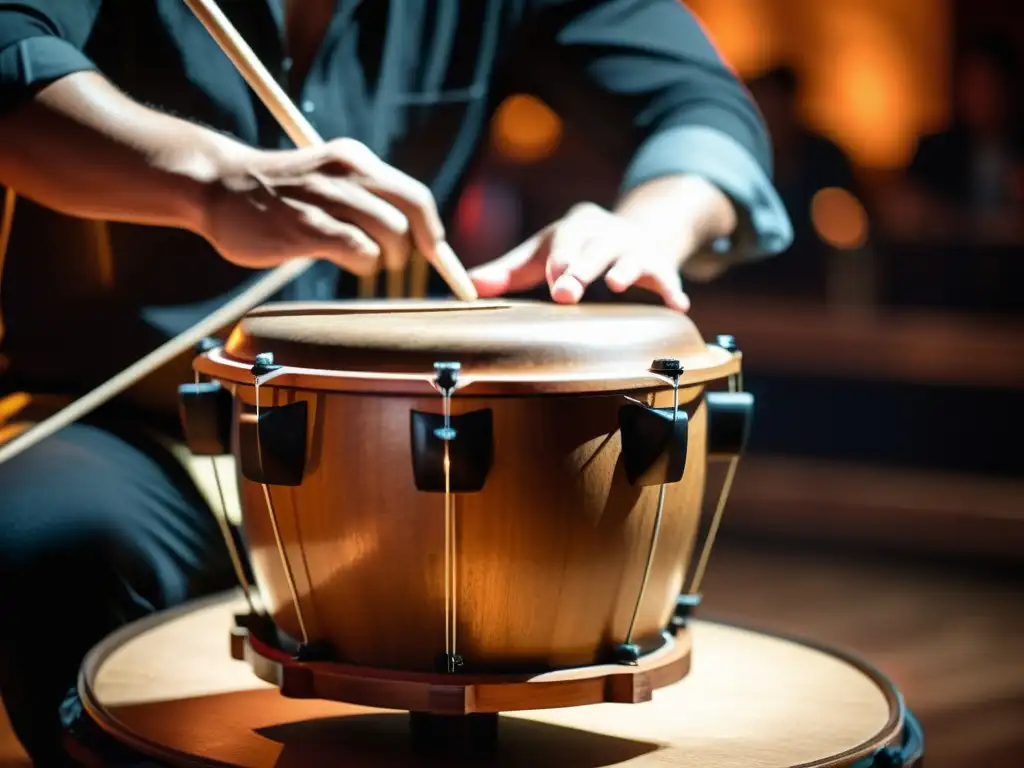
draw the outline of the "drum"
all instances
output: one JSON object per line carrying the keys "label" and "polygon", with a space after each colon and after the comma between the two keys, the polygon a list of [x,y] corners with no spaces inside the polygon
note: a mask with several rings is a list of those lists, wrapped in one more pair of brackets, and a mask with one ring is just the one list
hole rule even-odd
{"label": "drum", "polygon": [[[84,725],[98,724],[99,735],[82,726],[77,731],[79,758],[96,765],[133,764],[141,755],[171,766],[306,767],[336,765],[375,768],[433,765],[475,765],[580,768],[699,766],[703,768],[886,768],[919,766],[923,748],[920,728],[889,680],[858,659],[799,641],[697,619],[689,623],[696,651],[693,669],[685,679],[658,690],[651,701],[637,704],[606,704],[503,714],[497,749],[468,761],[426,759],[415,751],[406,713],[314,699],[282,697],[275,686],[255,678],[246,664],[230,660],[223,639],[245,602],[237,593],[217,596],[126,626],[87,655],[78,687],[88,717]],[[402,630],[412,643],[421,635],[417,626],[409,625]]]}
{"label": "drum", "polygon": [[740,386],[740,354],[728,336],[707,344],[689,318],[661,307],[622,305],[566,306],[529,302],[359,301],[268,305],[250,312],[223,343],[209,342],[193,362],[198,380],[181,387],[182,418],[189,446],[195,455],[234,455],[245,540],[243,559],[251,562],[250,615],[240,619],[235,652],[288,694],[451,715],[650,699],[652,689],[679,680],[688,670],[690,645],[684,615],[699,599],[699,589],[684,583],[691,571],[697,586],[706,560],[697,546],[708,459],[725,458],[733,470],[749,429],[753,400]]}

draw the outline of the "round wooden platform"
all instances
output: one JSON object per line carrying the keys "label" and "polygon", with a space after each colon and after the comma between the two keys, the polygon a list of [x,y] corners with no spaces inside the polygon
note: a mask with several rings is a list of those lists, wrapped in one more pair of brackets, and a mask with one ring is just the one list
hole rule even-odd
{"label": "round wooden platform", "polygon": [[[900,694],[881,675],[853,659],[794,641],[712,623],[693,621],[693,668],[684,680],[655,692],[651,702],[515,712],[502,715],[497,752],[485,765],[578,768],[614,766],[699,766],[703,768],[761,768],[872,765],[870,757],[886,747],[897,747],[904,738],[905,713]],[[228,640],[234,614],[245,609],[241,600],[231,593],[129,626],[96,648],[85,661],[79,687],[88,714],[119,742],[171,765],[288,766],[336,765],[394,768],[426,764],[412,748],[408,714],[317,700],[284,698],[276,687],[257,679],[247,663],[231,659]]]}

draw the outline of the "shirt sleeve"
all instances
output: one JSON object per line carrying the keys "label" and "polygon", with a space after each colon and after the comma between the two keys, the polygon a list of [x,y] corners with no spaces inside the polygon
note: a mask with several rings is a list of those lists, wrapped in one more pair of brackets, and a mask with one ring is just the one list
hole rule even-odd
{"label": "shirt sleeve", "polygon": [[29,99],[42,87],[69,74],[97,69],[96,65],[82,52],[98,15],[102,0],[0,0],[0,115],[7,114]]}
{"label": "shirt sleeve", "polygon": [[659,177],[681,174],[702,176],[730,197],[739,215],[739,223],[731,238],[717,242],[687,262],[684,272],[694,278],[711,278],[732,262],[774,255],[790,247],[793,236],[790,220],[773,184],[771,140],[759,112],[742,83],[718,53],[698,20],[679,0],[552,0],[534,3],[526,20],[529,41],[527,58],[538,95],[568,120],[580,122],[611,145],[624,138],[628,143],[621,193]]}

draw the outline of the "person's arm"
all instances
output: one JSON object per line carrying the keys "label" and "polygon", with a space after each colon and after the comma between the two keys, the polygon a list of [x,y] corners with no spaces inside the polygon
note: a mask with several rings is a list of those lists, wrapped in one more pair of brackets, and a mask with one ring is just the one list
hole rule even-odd
{"label": "person's arm", "polygon": [[539,0],[532,5],[531,32],[523,65],[530,68],[532,89],[568,121],[585,127],[615,155],[623,156],[625,168],[616,212],[644,223],[688,228],[702,240],[698,249],[683,255],[681,267],[689,277],[710,277],[734,263],[783,252],[792,241],[791,223],[772,183],[772,149],[767,129],[750,95],[717,51],[695,16],[678,0]]}
{"label": "person's arm", "polygon": [[243,146],[215,132],[143,106],[123,94],[102,75],[83,50],[103,0],[23,0],[19,2],[0,2],[0,181],[22,195],[62,212],[80,217],[169,226],[200,230],[207,184],[214,176],[213,162],[218,156],[245,151]]}
{"label": "person's arm", "polygon": [[201,126],[149,109],[128,98],[97,72],[83,71],[67,75],[44,87],[29,102],[0,117],[0,180],[22,195],[58,211],[78,217],[182,228],[198,232],[206,231],[203,218],[217,169],[233,155],[241,157],[248,149],[234,140]]}
{"label": "person's arm", "polygon": [[360,143],[342,138],[321,146],[292,150],[268,151],[250,147],[224,134],[139,104],[117,89],[82,52],[103,0],[0,0],[0,183],[54,210],[81,217],[188,229],[208,239],[226,259],[243,266],[266,269],[294,257],[325,258],[357,274],[373,271],[380,256],[391,265],[407,259],[412,241],[432,263],[452,259],[432,196],[426,186],[382,162]]}

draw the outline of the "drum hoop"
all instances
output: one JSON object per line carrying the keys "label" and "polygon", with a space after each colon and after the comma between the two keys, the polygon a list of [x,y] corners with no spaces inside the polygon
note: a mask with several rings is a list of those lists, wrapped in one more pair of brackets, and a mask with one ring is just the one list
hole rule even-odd
{"label": "drum hoop", "polygon": [[889,678],[870,662],[842,648],[833,646],[792,633],[761,629],[753,625],[706,617],[702,620],[721,626],[768,636],[778,640],[795,644],[824,654],[843,661],[866,675],[879,689],[885,697],[890,711],[889,719],[876,734],[862,744],[826,759],[793,765],[788,768],[849,768],[883,749],[900,745],[907,715],[906,703],[902,694]]}
{"label": "drum hoop", "polygon": [[[142,754],[166,758],[170,752],[180,765],[203,766],[224,766],[220,762],[196,757],[153,742],[136,734],[102,706],[97,697],[93,684],[102,665],[127,642],[154,628],[186,614],[237,600],[242,595],[239,589],[233,589],[188,602],[171,609],[152,614],[117,630],[89,651],[79,671],[77,688],[83,707],[88,715],[108,734]],[[822,760],[796,765],[790,768],[847,768],[858,761],[872,756],[883,748],[899,746],[907,717],[907,711],[903,696],[893,683],[873,665],[842,649],[787,633],[761,630],[751,625],[705,618],[706,622],[768,636],[820,652],[845,662],[870,678],[885,696],[890,710],[889,720],[875,735],[849,750]]]}
{"label": "drum hoop", "polygon": [[[526,395],[604,393],[672,388],[672,379],[646,370],[627,372],[620,368],[581,373],[551,375],[538,372],[515,374],[476,374],[465,370],[461,375],[454,396],[461,397],[508,395]],[[283,369],[260,387],[321,391],[384,394],[436,395],[435,372],[401,373],[321,369],[282,365]],[[680,389],[723,379],[740,372],[743,358],[739,352],[730,352],[711,344],[706,344],[706,353],[681,359],[683,371],[678,383]],[[252,362],[239,360],[225,353],[224,348],[215,348],[195,358],[193,365],[195,372],[226,382],[247,385],[253,384]]]}
{"label": "drum hoop", "polygon": [[241,590],[236,589],[202,597],[163,611],[159,611],[121,627],[92,648],[86,656],[79,670],[77,685],[78,696],[85,712],[106,734],[141,754],[164,759],[171,755],[178,765],[223,768],[224,764],[218,761],[208,760],[170,748],[138,735],[112,712],[105,709],[99,701],[94,686],[94,682],[103,664],[120,648],[128,642],[163,624],[190,613],[233,601],[241,594]]}

